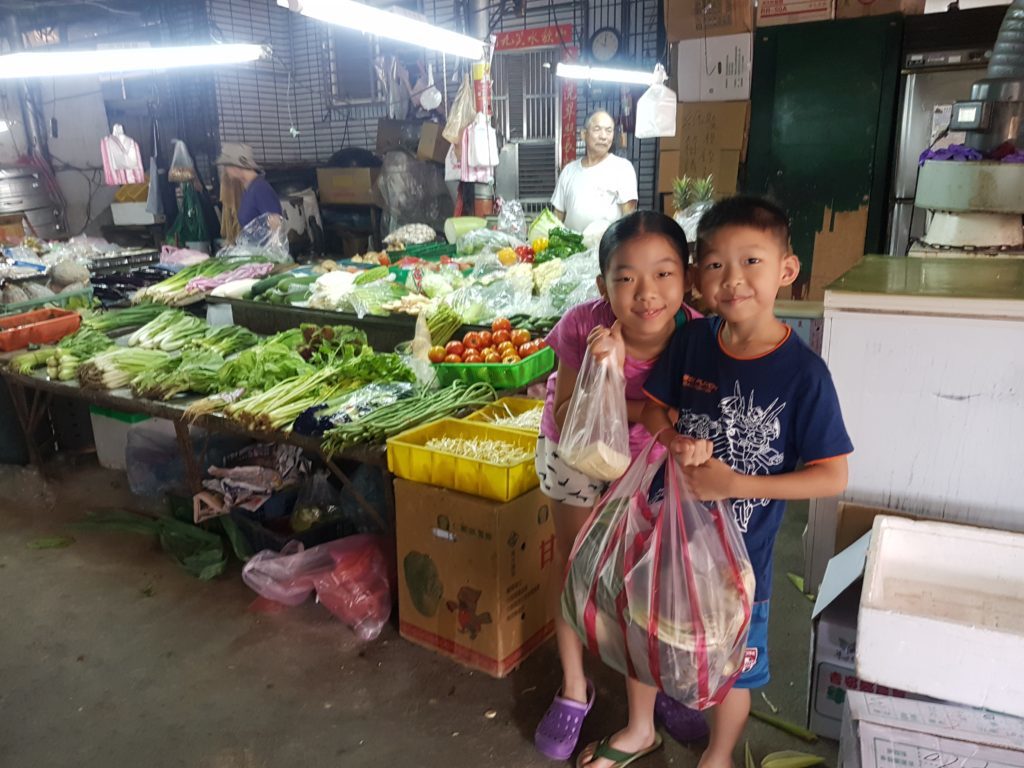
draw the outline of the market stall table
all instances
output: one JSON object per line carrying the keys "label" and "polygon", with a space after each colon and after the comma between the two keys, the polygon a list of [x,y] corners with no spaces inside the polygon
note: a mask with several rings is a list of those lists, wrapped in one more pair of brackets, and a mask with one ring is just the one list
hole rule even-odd
{"label": "market stall table", "polygon": [[111,390],[84,389],[75,382],[54,381],[44,376],[25,375],[6,369],[0,373],[8,385],[17,417],[26,439],[30,460],[37,466],[41,466],[41,454],[33,436],[46,411],[51,397],[55,395],[77,399],[92,405],[169,420],[173,423],[187,473],[190,490],[195,494],[202,490],[201,479],[202,473],[193,453],[189,426],[195,425],[210,431],[250,438],[261,441],[295,445],[320,458],[328,469],[352,494],[357,503],[380,523],[383,531],[388,527],[379,512],[370,505],[338,465],[337,459],[346,459],[379,467],[384,475],[385,496],[389,509],[394,507],[392,478],[388,470],[384,446],[350,449],[335,455],[325,454],[318,439],[285,431],[256,432],[217,414],[206,414],[194,419],[186,418],[185,410],[194,399],[183,399],[167,402],[135,398],[127,389]]}

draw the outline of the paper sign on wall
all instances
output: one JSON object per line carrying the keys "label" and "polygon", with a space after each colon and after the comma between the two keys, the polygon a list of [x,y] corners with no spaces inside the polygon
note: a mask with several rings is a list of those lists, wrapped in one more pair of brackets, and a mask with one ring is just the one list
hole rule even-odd
{"label": "paper sign on wall", "polygon": [[676,76],[678,80],[678,98],[684,102],[719,101],[744,101],[750,99],[750,88],[752,53],[752,34],[742,34],[684,40],[678,44]]}

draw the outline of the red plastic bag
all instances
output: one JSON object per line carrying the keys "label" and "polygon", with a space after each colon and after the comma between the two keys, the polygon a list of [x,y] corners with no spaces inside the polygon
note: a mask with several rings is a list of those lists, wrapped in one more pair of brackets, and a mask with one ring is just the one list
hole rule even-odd
{"label": "red plastic bag", "polygon": [[266,550],[252,557],[243,569],[243,579],[248,586],[265,598],[290,606],[302,604],[315,590],[319,602],[354,631],[361,640],[371,640],[377,637],[390,616],[392,604],[393,566],[386,538],[377,535],[359,534],[336,540],[304,550],[299,542],[291,543],[280,553]]}
{"label": "red plastic bag", "polygon": [[[612,668],[660,689],[674,699],[693,708],[704,709],[720,702],[741,672],[750,620],[755,577],[737,524],[722,504],[705,505],[690,495],[681,469],[673,458],[651,459],[653,440],[599,502],[576,540],[562,596],[563,615],[588,648]],[[660,500],[647,501],[652,480],[664,466],[665,490]]]}
{"label": "red plastic bag", "polygon": [[339,541],[353,543],[347,550],[333,549],[331,554],[335,562],[333,569],[313,575],[313,580],[318,602],[351,628],[361,640],[371,640],[377,637],[390,616],[392,601],[391,586],[389,582],[390,565],[384,544],[384,537],[365,534],[348,537]]}

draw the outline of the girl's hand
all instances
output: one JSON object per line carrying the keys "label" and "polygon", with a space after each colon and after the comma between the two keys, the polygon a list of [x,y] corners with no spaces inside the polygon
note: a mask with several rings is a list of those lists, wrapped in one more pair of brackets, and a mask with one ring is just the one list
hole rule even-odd
{"label": "girl's hand", "polygon": [[668,445],[668,450],[682,467],[694,467],[705,464],[711,459],[713,451],[713,444],[707,440],[699,440],[683,436],[677,434]]}
{"label": "girl's hand", "polygon": [[596,361],[602,361],[613,355],[620,368],[624,367],[625,351],[624,343],[621,332],[621,325],[617,319],[610,329],[600,326],[595,327],[588,336],[588,349]]}
{"label": "girl's hand", "polygon": [[718,501],[736,497],[736,480],[741,476],[719,459],[711,459],[702,464],[687,466],[684,472],[693,493],[702,501]]}

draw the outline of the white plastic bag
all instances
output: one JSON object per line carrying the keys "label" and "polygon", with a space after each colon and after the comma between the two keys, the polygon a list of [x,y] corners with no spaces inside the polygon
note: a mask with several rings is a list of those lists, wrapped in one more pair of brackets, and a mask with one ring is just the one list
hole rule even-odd
{"label": "white plastic bag", "polygon": [[468,161],[470,166],[485,167],[494,167],[498,165],[499,160],[496,131],[483,113],[477,113],[473,123],[470,127],[469,156]]}
{"label": "white plastic bag", "polygon": [[629,430],[625,395],[625,382],[621,367],[614,354],[600,361],[595,360],[588,349],[585,355],[574,392],[570,401],[559,444],[560,456],[571,466],[590,477],[605,481],[617,480],[630,465]]}
{"label": "white plastic bag", "polygon": [[668,77],[663,66],[659,64],[655,67],[652,86],[638,99],[636,110],[636,118],[635,137],[640,139],[676,136],[676,126],[677,94],[664,84]]}

